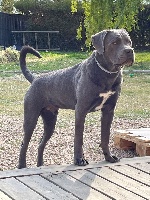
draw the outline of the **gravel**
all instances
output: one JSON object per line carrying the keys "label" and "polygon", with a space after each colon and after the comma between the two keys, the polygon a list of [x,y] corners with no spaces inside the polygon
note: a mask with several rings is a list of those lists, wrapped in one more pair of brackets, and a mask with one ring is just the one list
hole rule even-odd
{"label": "gravel", "polygon": [[[44,156],[44,165],[48,165],[57,164],[57,165],[64,164],[73,164],[73,152],[74,130],[74,112],[70,110],[70,113],[65,116],[63,112],[59,114],[57,123],[55,131],[51,139],[48,143],[45,149]],[[0,115],[0,170],[5,170],[17,168],[19,154],[21,142],[23,137],[23,130],[22,126],[23,122],[23,116],[19,117]],[[84,150],[85,156],[89,162],[96,161],[100,161],[104,159],[100,146],[100,118],[97,113],[97,115],[89,114],[86,121],[85,125],[84,140]],[[110,148],[112,153],[120,157],[133,157],[137,154],[133,151],[126,151],[118,149],[114,147],[113,142],[114,131],[117,129],[139,128],[144,127],[149,127],[150,122],[150,118],[146,119],[121,119],[115,117],[112,126],[110,141]],[[31,140],[27,154],[27,167],[36,167],[37,152],[38,144],[42,135],[43,129],[43,124],[40,118]]]}

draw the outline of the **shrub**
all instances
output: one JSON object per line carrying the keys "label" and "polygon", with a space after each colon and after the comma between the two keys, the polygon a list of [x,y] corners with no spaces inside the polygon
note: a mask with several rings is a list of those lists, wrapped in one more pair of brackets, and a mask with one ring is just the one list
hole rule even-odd
{"label": "shrub", "polygon": [[19,60],[19,52],[13,48],[11,47],[7,48],[5,49],[7,50],[1,50],[0,53],[0,63],[4,63],[15,62]]}

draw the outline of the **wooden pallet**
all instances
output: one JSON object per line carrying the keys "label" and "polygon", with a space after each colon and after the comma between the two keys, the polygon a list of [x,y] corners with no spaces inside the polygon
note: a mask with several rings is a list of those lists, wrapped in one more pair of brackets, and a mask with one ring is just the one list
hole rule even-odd
{"label": "wooden pallet", "polygon": [[114,145],[118,148],[120,148],[126,150],[136,150],[136,153],[140,156],[150,156],[150,128],[142,128],[138,129],[134,129],[118,130],[115,131],[114,140]]}

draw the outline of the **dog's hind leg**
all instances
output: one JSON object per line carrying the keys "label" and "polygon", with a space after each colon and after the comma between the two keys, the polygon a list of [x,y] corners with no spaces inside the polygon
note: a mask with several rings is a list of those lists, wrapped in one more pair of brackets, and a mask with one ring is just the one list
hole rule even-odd
{"label": "dog's hind leg", "polygon": [[44,133],[41,141],[39,145],[38,151],[38,155],[37,166],[42,166],[43,164],[43,155],[44,149],[48,140],[50,139],[54,131],[56,123],[57,118],[58,110],[55,110],[55,112],[51,112],[50,110],[44,109],[41,114],[43,120],[44,126]]}
{"label": "dog's hind leg", "polygon": [[[38,117],[38,116],[36,117],[31,115],[31,113],[28,113],[29,114],[25,115],[24,124],[24,136],[23,141],[21,147],[19,159],[19,163],[18,167],[19,169],[27,167],[26,166],[26,155],[28,146],[32,135],[35,127],[37,123]],[[30,117],[29,115],[30,114]]]}

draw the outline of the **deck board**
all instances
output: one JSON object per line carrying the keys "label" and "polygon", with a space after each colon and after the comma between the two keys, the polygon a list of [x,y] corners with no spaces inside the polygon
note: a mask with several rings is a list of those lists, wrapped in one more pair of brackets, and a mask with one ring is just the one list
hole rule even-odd
{"label": "deck board", "polygon": [[31,175],[33,176],[18,177],[17,179],[23,183],[27,186],[31,188],[37,192],[44,197],[49,198],[47,199],[64,200],[68,200],[72,199],[73,200],[78,200],[74,196],[57,186],[52,183],[53,182],[48,181],[42,177],[38,175]]}
{"label": "deck board", "polygon": [[0,200],[13,200],[10,198],[2,192],[0,190]]}
{"label": "deck board", "polygon": [[[90,171],[98,176],[99,176],[107,180],[120,187],[120,191],[122,192],[123,187],[126,191],[127,192],[136,194],[136,196],[140,197],[144,197],[148,199],[150,196],[150,191],[149,187],[144,185],[145,184],[140,184],[137,181],[123,175],[115,171],[114,171],[107,167],[103,168],[95,168],[90,170]],[[144,194],[143,192],[144,190]],[[142,193],[142,196],[141,195]],[[136,198],[137,200],[137,197]]]}
{"label": "deck board", "polygon": [[6,179],[1,179],[0,182],[0,189],[10,196],[11,197],[16,200],[38,200],[36,199],[41,200],[45,200],[45,198],[44,198],[26,186],[14,178],[8,178]]}
{"label": "deck board", "polygon": [[71,176],[78,179],[80,176],[80,180],[84,183],[85,183],[94,188],[108,195],[112,198],[117,199],[128,199],[132,198],[135,199],[140,200],[143,198],[140,198],[137,194],[133,194],[132,192],[125,190],[127,189],[122,188],[118,185],[113,182],[111,182],[107,179],[105,179],[102,177],[98,176],[99,173],[97,173],[95,174],[85,170],[83,170],[79,172],[75,171],[76,172],[68,172]]}
{"label": "deck board", "polygon": [[136,165],[134,164],[129,164],[129,166],[130,166],[144,172],[150,175],[150,163],[137,163]]}
{"label": "deck board", "polygon": [[78,197],[78,198],[87,200],[87,199],[91,200],[94,199],[103,200],[101,199],[107,200],[111,198],[109,198],[95,190],[96,189],[91,188],[91,186],[89,185],[87,185],[80,181],[64,173],[61,173],[61,174],[50,176],[47,174],[48,175],[44,175],[44,177],[58,185],[62,188],[73,194]]}
{"label": "deck board", "polygon": [[143,199],[148,200],[150,199],[150,155],[145,157],[139,157],[127,159],[123,159],[118,163],[109,163],[104,161],[92,163],[86,166],[82,167],[71,165],[58,166],[54,165],[45,167],[41,167],[28,169],[24,169],[18,170],[19,169],[4,171],[0,171],[0,200],[68,200],[126,200],[130,199],[143,200]]}
{"label": "deck board", "polygon": [[118,173],[122,173],[123,174],[127,177],[131,177],[130,178],[135,180],[140,183],[144,183],[142,184],[149,186],[150,188],[150,175],[141,171],[140,171],[136,169],[134,169],[130,166],[126,166],[128,165],[124,166],[120,166],[122,167],[116,166],[112,167],[114,168],[111,167],[111,169],[117,171]]}

